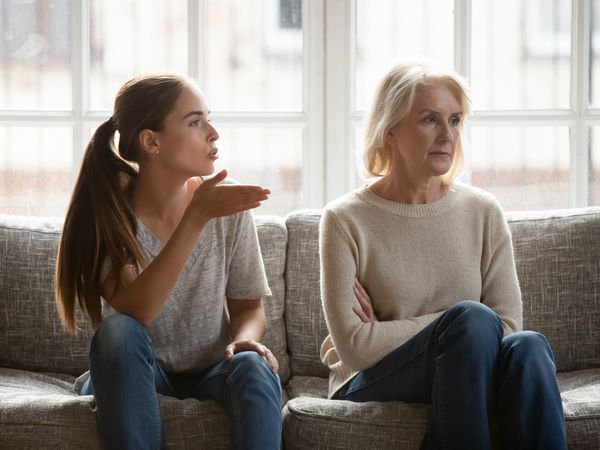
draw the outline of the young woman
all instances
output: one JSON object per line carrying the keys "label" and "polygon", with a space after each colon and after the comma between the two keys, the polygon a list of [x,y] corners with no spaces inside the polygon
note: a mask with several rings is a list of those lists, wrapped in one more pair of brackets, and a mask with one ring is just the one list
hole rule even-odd
{"label": "young woman", "polygon": [[[229,416],[231,449],[278,449],[281,435],[280,390],[277,359],[260,341],[266,323],[261,298],[269,294],[251,210],[268,198],[269,191],[259,186],[241,185],[225,181],[225,170],[204,182],[202,177],[212,173],[218,154],[216,143],[219,135],[210,122],[210,112],[204,97],[190,81],[173,75],[153,75],[131,79],[117,94],[112,118],[101,124],[88,144],[65,221],[59,248],[56,281],[57,302],[64,325],[74,332],[77,302],[96,329],[90,348],[90,376],[80,393],[95,395],[103,446],[110,449],[166,449],[156,392],[181,398],[213,399],[221,404]],[[119,137],[117,150],[113,141],[117,130]]]}
{"label": "young woman", "polygon": [[491,450],[492,430],[504,449],[566,449],[565,425],[552,352],[543,335],[522,329],[521,299],[509,229],[497,201],[486,192],[454,181],[462,162],[461,130],[470,105],[463,79],[452,73],[439,72],[423,64],[407,63],[393,67],[379,85],[367,126],[365,162],[368,173],[381,178],[329,204],[324,213],[321,225],[322,300],[330,334],[321,347],[321,358],[330,368],[330,397],[353,401],[398,401],[428,403],[433,405],[421,449]]}

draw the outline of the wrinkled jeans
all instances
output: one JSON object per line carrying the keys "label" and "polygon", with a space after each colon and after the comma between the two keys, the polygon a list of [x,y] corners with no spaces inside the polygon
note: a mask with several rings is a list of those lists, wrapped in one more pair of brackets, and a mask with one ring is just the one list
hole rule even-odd
{"label": "wrinkled jeans", "polygon": [[157,363],[149,335],[141,324],[127,315],[115,314],[102,321],[92,340],[90,351],[90,377],[83,387],[81,395],[94,394],[97,407],[101,438],[106,449],[166,449],[166,440],[161,421],[157,393],[180,398],[213,399],[225,409],[229,419],[230,448],[235,449],[279,449],[281,436],[281,389],[279,379],[264,358],[256,353],[248,351],[237,353],[230,362],[224,360],[201,374],[167,374]]}
{"label": "wrinkled jeans", "polygon": [[359,402],[374,401],[395,401],[427,403],[432,405],[427,429],[420,449],[489,450],[494,442],[507,450],[534,449],[544,450],[567,449],[564,415],[556,378],[554,359],[546,338],[541,334],[529,331],[519,332],[503,337],[502,322],[491,309],[479,302],[463,301],[453,306],[411,339],[393,351],[373,367],[359,373],[335,393],[332,398]]}

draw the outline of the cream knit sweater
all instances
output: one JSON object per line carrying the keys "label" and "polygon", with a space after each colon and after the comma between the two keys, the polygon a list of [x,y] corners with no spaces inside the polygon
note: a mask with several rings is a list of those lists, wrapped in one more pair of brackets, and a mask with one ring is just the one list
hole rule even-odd
{"label": "cream knit sweater", "polygon": [[[321,286],[324,312],[330,333],[321,346],[321,359],[330,368],[329,397],[358,372],[370,368],[433,321],[452,305],[462,300],[479,300],[496,312],[503,322],[505,334],[520,330],[522,326],[521,296],[516,273],[509,229],[498,204],[492,195],[474,187],[455,183],[440,200],[425,204],[402,204],[379,197],[365,186],[334,201],[325,207],[320,226]],[[378,322],[362,323],[352,310],[353,305],[360,306],[352,290],[355,275],[369,293]]]}

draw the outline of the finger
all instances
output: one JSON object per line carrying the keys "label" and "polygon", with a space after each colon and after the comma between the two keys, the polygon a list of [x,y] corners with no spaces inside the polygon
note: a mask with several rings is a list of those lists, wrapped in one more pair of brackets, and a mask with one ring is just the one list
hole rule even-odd
{"label": "finger", "polygon": [[353,290],[357,299],[363,310],[368,310],[372,307],[369,299],[364,297],[360,291],[355,287],[353,287]]}
{"label": "finger", "polygon": [[252,340],[245,340],[236,342],[236,352],[247,351],[253,351],[263,356],[265,355],[265,349],[264,345]]}
{"label": "finger", "polygon": [[265,200],[269,198],[270,191],[258,186],[234,186],[238,189],[232,189],[232,193],[243,202],[244,201],[250,202],[251,201],[256,201]]}
{"label": "finger", "polygon": [[236,352],[235,344],[231,344],[227,346],[225,350],[225,358],[226,360],[230,360],[233,357]]}
{"label": "finger", "polygon": [[362,310],[355,307],[352,307],[353,312],[357,315],[362,322],[366,323],[370,322],[370,321],[367,315]]}
{"label": "finger", "polygon": [[358,280],[359,279],[355,279],[355,285],[361,294],[362,295],[368,299],[369,299],[370,302],[370,297],[367,292],[362,285]]}
{"label": "finger", "polygon": [[266,356],[267,361],[272,368],[275,373],[279,373],[279,366],[278,361],[272,352],[268,349],[266,349],[266,353],[265,358]]}
{"label": "finger", "polygon": [[206,186],[213,186],[219,183],[224,180],[227,176],[227,171],[228,170],[224,169],[217,173],[212,177],[204,181],[202,184]]}

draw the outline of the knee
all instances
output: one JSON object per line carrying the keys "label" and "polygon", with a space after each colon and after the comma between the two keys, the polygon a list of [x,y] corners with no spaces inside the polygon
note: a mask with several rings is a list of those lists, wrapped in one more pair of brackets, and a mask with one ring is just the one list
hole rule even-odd
{"label": "knee", "polygon": [[144,327],[137,321],[128,315],[120,314],[115,314],[102,320],[93,337],[90,349],[90,358],[97,360],[110,360],[110,363],[117,363],[121,359],[125,362],[135,353],[142,349],[151,349],[151,343],[150,338]]}
{"label": "knee", "polygon": [[549,344],[545,336],[539,333],[531,331],[523,331],[508,335],[502,340],[501,353],[501,360],[507,364],[531,367],[547,367],[555,371],[554,357]]}
{"label": "knee", "polygon": [[494,311],[482,303],[474,301],[461,301],[448,309],[442,322],[446,327],[446,334],[451,334],[448,330],[459,331],[459,335],[478,344],[490,343],[499,344],[502,338],[503,330],[501,321]]}
{"label": "knee", "polygon": [[229,368],[228,381],[245,384],[251,382],[251,383],[275,387],[280,391],[280,385],[279,378],[264,357],[253,351],[246,351],[235,354],[229,363]]}

